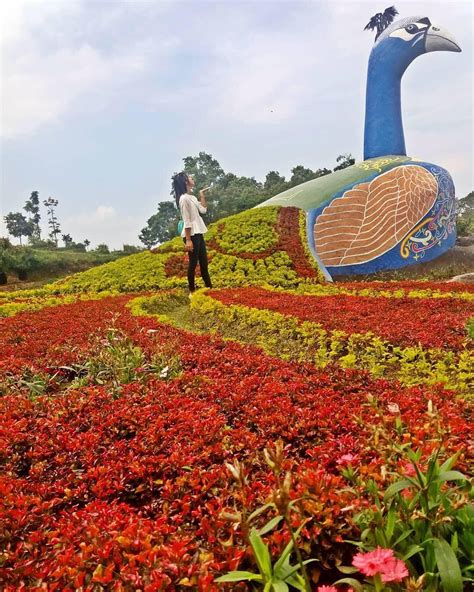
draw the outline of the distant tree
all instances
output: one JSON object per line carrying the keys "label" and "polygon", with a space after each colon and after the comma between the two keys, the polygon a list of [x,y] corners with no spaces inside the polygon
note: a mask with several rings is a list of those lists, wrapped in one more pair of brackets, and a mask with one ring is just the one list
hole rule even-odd
{"label": "distant tree", "polygon": [[61,232],[59,224],[55,214],[55,209],[58,205],[59,201],[49,197],[48,199],[43,201],[43,203],[47,209],[48,215],[48,224],[50,228],[50,233],[49,235],[52,240],[54,240],[56,247],[58,246],[58,236]]}
{"label": "distant tree", "polygon": [[201,189],[206,186],[212,183],[218,183],[224,175],[224,172],[218,161],[209,154],[205,152],[199,152],[198,157],[188,156],[183,159],[185,172],[192,175],[195,181],[197,189]]}
{"label": "distant tree", "polygon": [[333,170],[335,171],[343,169],[353,165],[355,162],[355,160],[350,153],[348,154],[343,154],[339,155],[336,159],[336,162],[339,163]]}
{"label": "distant tree", "polygon": [[62,237],[62,239],[66,248],[70,248],[73,244],[73,240],[70,234],[63,234]]}
{"label": "distant tree", "polygon": [[295,186],[300,184],[311,180],[315,178],[315,174],[312,170],[301,165],[297,165],[292,170],[292,175],[289,182],[291,187]]}
{"label": "distant tree", "polygon": [[24,215],[20,212],[11,212],[4,217],[4,218],[7,229],[10,235],[20,239],[20,245],[22,245],[22,236],[29,237],[33,234],[33,227],[32,223],[28,221]]}
{"label": "distant tree", "polygon": [[150,225],[150,222],[153,217],[150,217],[147,222],[148,226],[144,227],[141,231],[138,237],[139,239],[148,249],[158,244],[158,240],[155,233]]}
{"label": "distant tree", "polygon": [[90,240],[88,239],[84,239],[83,243],[86,249],[87,249],[88,246],[90,246]]}
{"label": "distant tree", "polygon": [[474,191],[472,191],[463,198],[458,200],[457,209],[457,218],[456,223],[458,236],[469,236],[474,235]]}
{"label": "distant tree", "polygon": [[253,207],[266,199],[266,194],[263,190],[263,185],[254,178],[242,176],[240,177],[234,175],[227,180],[226,187],[222,190],[218,184],[215,190],[219,195],[216,209],[211,220],[216,220],[222,217],[237,213],[246,209]]}
{"label": "distant tree", "polygon": [[266,176],[263,186],[264,191],[267,197],[271,197],[285,191],[288,187],[287,183],[284,176],[280,175],[278,171],[270,171]]}
{"label": "distant tree", "polygon": [[125,254],[126,253],[132,254],[140,252],[144,249],[143,248],[133,245],[124,244],[122,250]]}
{"label": "distant tree", "polygon": [[148,248],[165,241],[174,237],[177,232],[177,226],[179,219],[178,211],[173,201],[163,201],[158,204],[158,211],[148,219],[146,227],[142,229],[138,239]]}
{"label": "distant tree", "polygon": [[331,174],[332,171],[331,170],[326,168],[321,168],[323,169],[317,169],[315,172],[315,178],[318,178],[327,175],[327,174]]}
{"label": "distant tree", "polygon": [[31,238],[35,240],[41,240],[41,231],[39,223],[41,218],[39,206],[39,195],[38,191],[33,191],[29,199],[27,200],[23,209],[28,213],[32,215],[31,216],[28,221],[32,223],[33,230]]}
{"label": "distant tree", "polygon": [[110,252],[109,247],[105,244],[100,244],[96,247],[95,251],[96,253],[105,254],[109,254]]}

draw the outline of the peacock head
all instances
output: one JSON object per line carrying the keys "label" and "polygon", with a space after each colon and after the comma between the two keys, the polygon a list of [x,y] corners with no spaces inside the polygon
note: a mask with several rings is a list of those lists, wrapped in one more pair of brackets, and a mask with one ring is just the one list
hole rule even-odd
{"label": "peacock head", "polygon": [[432,23],[428,17],[416,16],[396,21],[380,32],[376,39],[371,56],[388,63],[392,62],[394,66],[398,66],[402,71],[418,56],[431,51],[451,51],[458,52],[462,51],[452,34]]}

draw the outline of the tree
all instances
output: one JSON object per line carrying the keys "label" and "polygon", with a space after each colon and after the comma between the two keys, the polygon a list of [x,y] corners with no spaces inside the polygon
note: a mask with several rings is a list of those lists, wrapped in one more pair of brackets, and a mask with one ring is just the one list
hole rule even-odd
{"label": "tree", "polygon": [[139,236],[140,241],[148,248],[172,238],[177,234],[177,226],[179,219],[178,211],[173,201],[163,201],[158,204],[158,211],[148,219],[147,226],[143,228]]}
{"label": "tree", "polygon": [[336,158],[336,162],[339,163],[333,170],[335,171],[343,169],[353,165],[355,162],[355,160],[350,153],[346,154],[342,154],[340,155]]}
{"label": "tree", "polygon": [[48,224],[51,230],[49,235],[52,240],[54,240],[56,247],[58,246],[58,240],[57,236],[61,233],[60,227],[54,211],[57,206],[59,201],[50,197],[43,202],[47,210],[49,218],[48,220]]}
{"label": "tree", "polygon": [[10,235],[20,239],[20,245],[22,245],[22,236],[28,237],[32,235],[33,231],[33,227],[32,223],[28,221],[24,215],[20,212],[11,212],[4,217],[4,218],[7,229]]}
{"label": "tree", "polygon": [[86,249],[87,249],[87,248],[90,244],[90,240],[88,239],[84,239],[83,243]]}
{"label": "tree", "polygon": [[284,176],[282,176],[276,171],[270,171],[266,176],[263,188],[267,197],[271,197],[276,195],[286,190],[288,186]]}
{"label": "tree", "polygon": [[216,159],[214,159],[211,155],[201,151],[197,157],[188,156],[183,159],[185,172],[192,175],[195,181],[197,189],[200,189],[213,183],[216,184],[221,180],[224,175],[224,171]]}
{"label": "tree", "polygon": [[39,209],[39,195],[38,191],[33,191],[29,199],[27,200],[23,209],[28,213],[31,214],[29,221],[32,224],[33,230],[31,237],[32,239],[41,240],[41,230],[39,224],[41,217]]}
{"label": "tree", "polygon": [[102,254],[109,254],[110,252],[109,247],[105,244],[100,244],[96,247],[95,252]]}
{"label": "tree", "polygon": [[458,236],[469,236],[474,234],[474,191],[472,191],[463,198],[458,200],[457,220],[456,223]]}
{"label": "tree", "polygon": [[68,248],[72,246],[73,244],[73,240],[70,234],[63,234],[62,237],[62,239],[66,248]]}
{"label": "tree", "polygon": [[315,178],[315,174],[312,170],[301,165],[296,165],[292,170],[292,175],[289,182],[291,187],[304,183],[311,180]]}

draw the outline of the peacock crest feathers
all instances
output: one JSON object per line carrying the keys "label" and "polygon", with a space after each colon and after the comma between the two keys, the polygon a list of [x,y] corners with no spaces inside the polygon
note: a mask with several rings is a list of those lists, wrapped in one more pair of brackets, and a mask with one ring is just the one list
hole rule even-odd
{"label": "peacock crest feathers", "polygon": [[393,21],[398,12],[394,5],[385,9],[384,13],[378,13],[373,16],[363,30],[377,30],[375,40],[376,42],[380,35]]}

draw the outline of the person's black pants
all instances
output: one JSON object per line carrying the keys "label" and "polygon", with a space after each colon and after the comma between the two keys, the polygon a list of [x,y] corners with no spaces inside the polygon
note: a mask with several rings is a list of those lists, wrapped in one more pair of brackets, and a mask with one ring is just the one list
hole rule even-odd
{"label": "person's black pants", "polygon": [[[208,262],[205,242],[203,234],[193,234],[191,238],[193,245],[193,251],[188,253],[188,273],[187,271],[188,283],[190,292],[195,291],[195,274],[197,263],[199,263],[201,274],[206,287],[212,288],[212,285],[208,270]],[[184,242],[186,243],[186,239],[184,238]]]}

